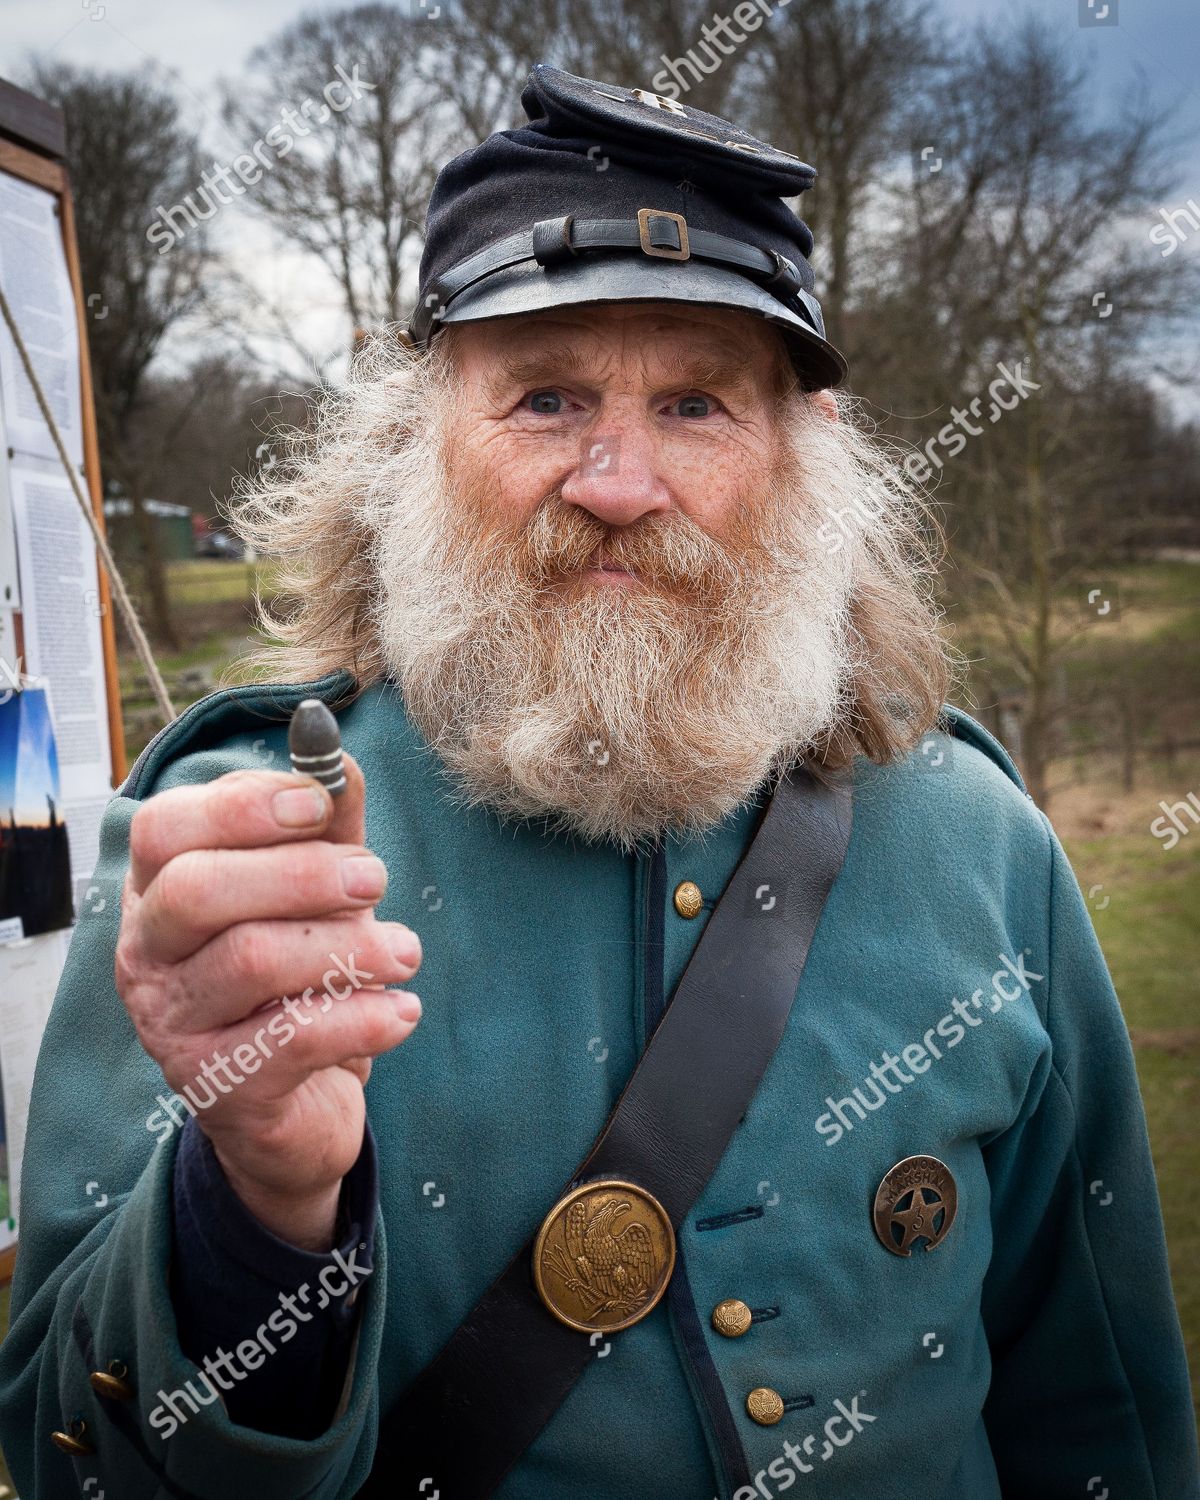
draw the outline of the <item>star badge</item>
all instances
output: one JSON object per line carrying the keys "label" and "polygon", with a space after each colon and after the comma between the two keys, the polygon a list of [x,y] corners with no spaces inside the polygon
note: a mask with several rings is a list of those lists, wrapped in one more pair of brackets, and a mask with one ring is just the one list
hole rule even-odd
{"label": "star badge", "polygon": [[876,1234],[883,1246],[894,1255],[910,1257],[914,1243],[923,1240],[926,1252],[935,1248],[946,1238],[957,1211],[957,1190],[954,1178],[946,1164],[932,1156],[918,1155],[901,1159],[885,1174],[876,1192],[873,1209],[873,1221]]}

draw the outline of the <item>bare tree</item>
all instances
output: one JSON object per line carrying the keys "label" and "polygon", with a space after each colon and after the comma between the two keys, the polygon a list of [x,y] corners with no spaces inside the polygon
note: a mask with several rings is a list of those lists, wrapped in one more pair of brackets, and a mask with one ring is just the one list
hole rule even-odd
{"label": "bare tree", "polygon": [[712,39],[712,0],[662,0],[654,6],[629,0],[461,0],[454,6],[447,5],[437,51],[431,55],[442,91],[454,103],[468,141],[480,140],[493,130],[520,124],[525,119],[519,105],[520,89],[533,63],[545,61],[578,74],[625,87],[642,87],[681,96],[688,106],[720,114],[729,103],[750,54],[722,36]]}
{"label": "bare tree", "polygon": [[846,314],[852,294],[852,267],[859,265],[867,233],[862,222],[873,194],[896,153],[906,114],[904,104],[935,57],[927,0],[810,0],[776,12],[770,25],[754,36],[754,74],[743,100],[765,137],[811,162],[819,174],[815,187],[803,197],[800,210],[816,236],[823,309],[832,337],[854,355]]}
{"label": "bare tree", "polygon": [[536,62],[557,60],[568,16],[567,0],[463,0],[452,6],[448,2],[428,28],[437,43],[423,54],[423,67],[428,81],[455,110],[463,149],[481,141],[496,130],[516,127],[525,120],[519,97],[530,68]]}
{"label": "bare tree", "polygon": [[[249,200],[284,241],[300,248],[320,262],[338,288],[353,331],[401,319],[406,277],[419,253],[425,205],[439,164],[457,146],[455,114],[430,76],[427,57],[439,42],[439,24],[417,8],[368,3],[345,11],[317,14],[297,20],[250,55],[247,78],[226,93],[229,126],[250,144],[272,129],[287,130],[271,139],[276,156]],[[333,109],[323,93],[333,83]],[[343,74],[358,83],[346,88]]]}
{"label": "bare tree", "polygon": [[157,499],[182,505],[211,522],[219,521],[235,475],[259,468],[270,469],[276,460],[269,431],[280,421],[297,422],[306,416],[302,399],[280,395],[272,381],[228,351],[202,353],[184,370],[152,377],[147,382],[134,439],[135,459],[143,472],[146,490]]}
{"label": "bare tree", "polygon": [[727,29],[719,31],[712,24],[719,19],[710,0],[666,0],[651,6],[633,0],[586,0],[569,6],[562,53],[570,70],[595,78],[657,91],[674,83],[685,106],[720,115],[733,108],[739,77],[752,55],[753,42],[762,32],[746,33],[747,40],[739,45]]}
{"label": "bare tree", "polygon": [[[265,338],[291,371],[298,367],[316,384],[325,385],[356,332],[398,320],[407,312],[422,244],[426,203],[438,170],[449,158],[498,130],[524,123],[520,94],[532,64],[544,60],[613,81],[646,85],[663,60],[695,50],[708,17],[707,0],[674,0],[650,9],[628,0],[410,0],[403,6],[373,4],[302,18],[250,54],[246,77],[227,90],[226,121],[250,151],[258,139],[274,142],[275,157],[247,199],[284,243],[298,248],[324,266],[350,324],[344,344],[318,353],[297,333],[293,309],[275,304],[254,277],[232,266],[210,292],[210,316],[248,357],[261,357]],[[688,104],[719,109],[733,85],[739,62],[731,60],[688,92]],[[339,112],[322,103],[322,90],[340,71],[360,73],[360,97]],[[287,131],[284,148],[278,146],[281,119]]]}
{"label": "bare tree", "polygon": [[[937,430],[1003,369],[1014,373],[997,411],[986,395],[933,460],[965,501],[955,508],[954,550],[965,595],[990,615],[1014,666],[1024,697],[1024,769],[1033,795],[1044,803],[1056,740],[1055,666],[1072,645],[1081,617],[1072,587],[1125,542],[1125,529],[1110,500],[1117,475],[1129,486],[1114,428],[1097,420],[1098,394],[1140,364],[1155,335],[1189,300],[1195,281],[1147,251],[1134,229],[1171,187],[1167,115],[1136,97],[1099,124],[1093,120],[1088,76],[1039,22],[1029,19],[1007,30],[981,30],[947,75],[937,118],[915,122],[911,142],[914,167],[902,228],[894,235],[897,303],[911,311],[912,345]],[[918,150],[921,141],[936,141],[939,171],[929,171]],[[966,455],[946,464],[952,446]]]}

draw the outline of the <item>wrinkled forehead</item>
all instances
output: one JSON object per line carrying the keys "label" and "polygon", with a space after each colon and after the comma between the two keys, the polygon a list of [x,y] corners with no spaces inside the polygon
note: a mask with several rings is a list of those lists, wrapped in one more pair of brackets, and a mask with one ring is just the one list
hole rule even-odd
{"label": "wrinkled forehead", "polygon": [[751,314],[720,308],[633,301],[547,310],[449,327],[443,334],[451,360],[459,370],[490,382],[556,378],[599,379],[624,374],[654,382],[686,380],[696,383],[718,382],[776,392],[782,383],[792,383],[785,339],[770,323]]}

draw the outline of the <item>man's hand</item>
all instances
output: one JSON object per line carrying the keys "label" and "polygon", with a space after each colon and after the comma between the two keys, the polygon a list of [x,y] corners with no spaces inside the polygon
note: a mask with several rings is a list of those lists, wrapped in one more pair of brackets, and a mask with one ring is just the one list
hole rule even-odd
{"label": "man's hand", "polygon": [[377,921],[373,912],[386,887],[385,866],[364,847],[364,782],[358,766],[346,755],[347,789],[335,802],[316,782],[284,772],[233,772],[207,785],[165,791],[138,807],[131,824],[131,857],[115,963],[117,988],[145,1048],[176,1092],[191,1084],[195,1099],[217,1098],[196,1115],[241,1202],[273,1233],[304,1248],[323,1251],[331,1245],[341,1180],[360,1154],[365,1122],[364,1087],[373,1057],[405,1041],[421,1016],[418,998],[381,987],[410,979],[422,961],[419,940],[405,925]]}

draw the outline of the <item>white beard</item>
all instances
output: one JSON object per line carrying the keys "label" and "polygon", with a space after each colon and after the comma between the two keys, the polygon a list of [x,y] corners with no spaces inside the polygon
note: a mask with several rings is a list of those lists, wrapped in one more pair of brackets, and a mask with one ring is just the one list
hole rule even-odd
{"label": "white beard", "polygon": [[[768,481],[744,508],[737,537],[712,538],[681,512],[654,514],[626,528],[612,528],[554,494],[518,527],[495,519],[484,485],[455,482],[433,456],[439,443],[412,445],[401,491],[394,471],[372,498],[372,521],[379,544],[375,630],[410,717],[448,768],[460,803],[487,805],[503,818],[544,817],[589,841],[611,841],[627,851],[670,830],[701,833],[747,802],[825,735],[841,716],[854,663],[849,628],[852,570],[847,552],[817,545],[821,513],[810,497],[819,474]],[[588,582],[578,576],[600,547],[646,582],[627,586]]]}

